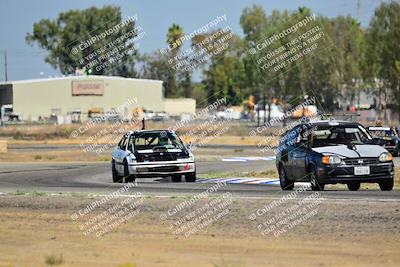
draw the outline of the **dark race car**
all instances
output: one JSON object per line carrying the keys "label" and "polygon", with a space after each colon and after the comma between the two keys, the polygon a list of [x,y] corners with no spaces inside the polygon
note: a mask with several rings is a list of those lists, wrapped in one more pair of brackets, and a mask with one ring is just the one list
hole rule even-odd
{"label": "dark race car", "polygon": [[400,156],[400,139],[397,132],[392,128],[387,127],[375,126],[371,126],[367,128],[369,132],[372,136],[374,140],[376,140],[377,144],[381,145],[395,156]]}
{"label": "dark race car", "polygon": [[392,156],[387,150],[380,146],[375,144],[374,140],[363,126],[355,122],[339,121],[322,121],[300,124],[284,134],[277,149],[276,165],[278,170],[282,190],[292,190],[295,182],[301,182],[306,181],[311,183],[312,190],[323,190],[326,184],[336,184],[338,183],[347,184],[349,190],[358,190],[360,187],[360,183],[378,183],[382,191],[392,190],[393,186],[394,172],[394,165],[392,160]]}

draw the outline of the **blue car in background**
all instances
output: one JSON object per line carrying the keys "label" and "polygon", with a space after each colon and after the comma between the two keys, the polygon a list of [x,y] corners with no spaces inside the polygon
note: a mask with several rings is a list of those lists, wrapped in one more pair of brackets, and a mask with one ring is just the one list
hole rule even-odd
{"label": "blue car in background", "polygon": [[394,156],[399,156],[400,150],[400,139],[396,130],[396,129],[388,127],[376,126],[371,126],[367,128],[369,132],[373,138],[377,143],[378,144],[382,146],[387,150]]}

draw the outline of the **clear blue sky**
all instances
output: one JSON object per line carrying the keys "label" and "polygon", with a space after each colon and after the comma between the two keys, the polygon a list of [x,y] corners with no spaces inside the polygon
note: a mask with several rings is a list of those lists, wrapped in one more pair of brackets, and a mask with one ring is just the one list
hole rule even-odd
{"label": "clear blue sky", "polygon": [[[165,46],[165,37],[168,27],[173,23],[177,23],[183,27],[184,31],[188,33],[200,27],[219,15],[227,14],[227,21],[224,25],[232,28],[235,33],[242,35],[242,31],[239,24],[239,19],[243,9],[256,4],[263,6],[268,15],[274,9],[283,9],[294,10],[301,6],[306,6],[310,8],[316,13],[331,17],[349,14],[361,21],[363,26],[367,26],[375,8],[380,4],[381,0],[302,0],[261,0],[257,1],[243,0],[202,0],[198,1],[188,0],[117,0],[111,1],[95,0],[0,0],[0,39],[1,59],[0,70],[1,76],[0,81],[3,81],[3,48],[8,50],[8,80],[15,80],[40,78],[40,73],[44,72],[44,77],[60,75],[59,71],[54,69],[43,61],[46,52],[36,47],[31,47],[25,43],[26,32],[32,32],[32,25],[43,18],[55,19],[59,13],[71,9],[82,9],[94,6],[99,7],[110,4],[120,6],[122,10],[124,18],[130,15],[138,14],[138,22],[147,34],[140,43],[140,53],[150,52]],[[356,7],[359,1],[359,8]]]}

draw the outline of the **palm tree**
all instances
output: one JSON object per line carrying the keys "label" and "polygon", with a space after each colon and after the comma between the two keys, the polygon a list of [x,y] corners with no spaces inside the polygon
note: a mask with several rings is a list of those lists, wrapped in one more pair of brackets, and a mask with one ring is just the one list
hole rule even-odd
{"label": "palm tree", "polygon": [[[174,60],[173,61],[173,65],[177,64],[176,63],[175,59],[178,54],[182,44],[183,43],[177,41],[184,36],[183,28],[180,26],[174,23],[168,30],[167,35],[167,43],[171,49],[171,55]],[[170,78],[167,83],[167,93],[166,91],[167,96],[171,97],[172,96],[176,96],[177,92],[176,71],[174,68],[171,68],[171,74]]]}

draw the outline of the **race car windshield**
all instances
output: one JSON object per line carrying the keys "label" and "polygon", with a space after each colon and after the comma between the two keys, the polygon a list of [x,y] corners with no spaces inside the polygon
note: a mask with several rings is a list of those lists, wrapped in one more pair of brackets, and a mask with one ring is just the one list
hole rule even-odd
{"label": "race car windshield", "polygon": [[168,149],[179,148],[183,148],[183,145],[179,138],[174,134],[169,132],[152,132],[148,133],[143,133],[139,134],[133,139],[134,141],[134,146],[135,150],[142,150],[153,149],[159,147],[165,148]]}
{"label": "race car windshield", "polygon": [[366,131],[356,126],[352,127],[339,126],[335,127],[318,128],[312,131],[311,146],[312,147],[333,146],[342,144],[343,145],[347,145],[351,143],[356,144],[362,144],[366,143],[370,140],[370,136],[366,132]]}

